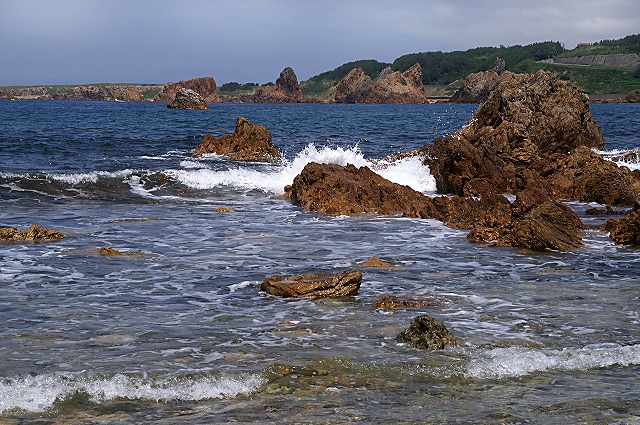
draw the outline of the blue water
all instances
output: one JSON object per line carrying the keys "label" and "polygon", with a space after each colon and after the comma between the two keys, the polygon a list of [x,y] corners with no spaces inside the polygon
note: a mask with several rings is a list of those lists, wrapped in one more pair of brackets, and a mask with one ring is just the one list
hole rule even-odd
{"label": "blue water", "polygon": [[[593,204],[569,203],[586,222],[585,248],[569,253],[497,249],[469,243],[464,233],[432,220],[328,217],[303,211],[282,197],[282,191],[306,162],[317,161],[371,165],[388,154],[415,149],[463,126],[476,108],[472,105],[287,105],[215,104],[210,111],[176,111],[154,103],[0,101],[0,227],[24,228],[34,223],[64,232],[66,239],[46,244],[0,243],[0,421],[51,423],[222,423],[231,421],[284,423],[431,422],[636,423],[640,415],[640,257],[638,251],[614,244],[598,227],[607,217],[586,217],[583,212]],[[390,270],[364,269],[360,295],[346,300],[282,300],[259,293],[259,283],[267,276],[356,269],[369,257],[379,257],[397,266]],[[248,164],[215,157],[190,158],[205,133],[231,133],[238,115],[267,126],[287,160],[281,164]],[[591,105],[605,136],[607,151],[640,147],[640,105]],[[417,315],[427,313],[442,321],[462,341],[458,348],[426,353],[397,343],[394,337]],[[436,188],[419,161],[390,165],[385,176],[428,193]],[[373,301],[383,293],[427,297],[434,302],[428,307],[384,311],[372,308]],[[128,255],[104,258],[97,249],[108,245]],[[216,212],[220,208],[234,208],[234,213]]]}

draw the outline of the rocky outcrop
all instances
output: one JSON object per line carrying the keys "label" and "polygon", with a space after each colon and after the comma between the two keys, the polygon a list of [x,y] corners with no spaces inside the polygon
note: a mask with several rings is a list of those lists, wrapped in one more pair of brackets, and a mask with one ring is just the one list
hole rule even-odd
{"label": "rocky outcrop", "polygon": [[41,100],[78,100],[107,101],[141,102],[146,101],[145,93],[153,90],[157,90],[160,86],[150,85],[83,85],[70,88],[63,88],[57,87],[54,92],[53,87],[22,87],[6,89],[1,89],[6,93],[17,99],[28,100],[36,99]]}
{"label": "rocky outcrop", "polygon": [[562,58],[558,58],[554,60],[555,63],[588,66],[596,66],[614,68],[621,68],[634,69],[640,66],[640,55],[635,53],[633,54],[621,54],[599,55],[590,55]]}
{"label": "rocky outcrop", "polygon": [[618,219],[610,219],[601,227],[605,231],[610,232],[610,236],[612,240],[618,243],[640,247],[640,197],[634,202],[634,207],[624,218]]}
{"label": "rocky outcrop", "polygon": [[476,196],[488,191],[496,193],[514,193],[530,185],[545,185],[544,181],[553,171],[548,167],[580,146],[603,149],[604,141],[600,127],[596,123],[590,110],[588,98],[569,83],[558,80],[549,72],[542,70],[534,74],[516,75],[510,80],[500,84],[474,114],[470,121],[460,130],[442,139],[438,138],[429,152],[431,159],[426,160],[436,180],[438,191],[465,196]]}
{"label": "rocky outcrop", "polygon": [[428,315],[421,315],[413,319],[409,327],[397,336],[397,341],[406,343],[416,348],[434,350],[439,350],[457,345],[457,341],[454,335],[449,332],[445,325]]}
{"label": "rocky outcrop", "polygon": [[511,80],[515,74],[505,70],[505,63],[501,59],[497,58],[496,65],[493,70],[471,74],[465,78],[461,86],[453,95],[449,100],[449,103],[481,103],[487,100],[491,92],[502,82]]}
{"label": "rocky outcrop", "polygon": [[190,89],[180,88],[177,92],[174,99],[167,104],[167,108],[177,109],[198,110],[208,110],[210,109],[209,105],[205,102],[204,98],[194,91]]}
{"label": "rocky outcrop", "polygon": [[211,77],[200,77],[188,80],[182,80],[178,82],[170,82],[164,85],[163,89],[154,97],[154,101],[165,102],[170,102],[175,98],[176,94],[180,88],[183,88],[192,90],[199,94],[207,103],[214,103],[220,101],[217,91],[217,87],[215,79]]}
{"label": "rocky outcrop", "polygon": [[333,273],[320,273],[289,277],[279,276],[272,276],[265,279],[261,285],[260,290],[269,294],[284,297],[292,297],[296,298],[309,297],[330,297],[332,298],[350,296],[357,294],[361,285],[362,275],[359,271],[351,270],[335,274]]}
{"label": "rocky outcrop", "polygon": [[362,69],[358,68],[354,69],[336,85],[335,101],[339,103],[355,103],[376,104],[389,103],[418,104],[427,103],[422,80],[422,67],[417,64],[403,73],[384,70],[379,78],[373,82],[364,73]]}
{"label": "rocky outcrop", "polygon": [[419,296],[397,296],[385,294],[373,301],[373,308],[378,309],[391,310],[401,308],[412,308],[433,306],[440,304],[431,298]]}
{"label": "rocky outcrop", "polygon": [[238,117],[236,121],[235,132],[231,135],[226,134],[219,137],[212,136],[209,132],[206,134],[201,144],[196,147],[192,156],[195,157],[209,153],[227,156],[230,160],[241,161],[276,162],[281,160],[282,156],[272,142],[272,137],[270,132],[265,126],[253,124],[243,117]]}
{"label": "rocky outcrop", "polygon": [[36,223],[22,232],[15,228],[0,228],[0,241],[12,241],[21,242],[25,241],[30,242],[50,242],[57,241],[64,238],[64,235],[60,232],[43,227],[39,227]]}
{"label": "rocky outcrop", "polygon": [[303,101],[303,94],[300,88],[296,74],[291,67],[287,67],[281,72],[279,77],[276,81],[275,85],[262,87],[258,89],[254,95],[254,101],[257,103],[299,103]]}
{"label": "rocky outcrop", "polygon": [[320,164],[312,162],[306,165],[300,174],[295,177],[292,185],[285,188],[285,192],[292,201],[307,210],[317,211],[336,216],[343,215],[377,214],[384,215],[401,214],[406,211],[423,210],[428,202],[427,196],[408,187],[388,181],[365,166],[358,168],[353,165],[342,166],[335,164]]}
{"label": "rocky outcrop", "polygon": [[640,90],[634,90],[626,95],[623,100],[628,103],[640,103]]}

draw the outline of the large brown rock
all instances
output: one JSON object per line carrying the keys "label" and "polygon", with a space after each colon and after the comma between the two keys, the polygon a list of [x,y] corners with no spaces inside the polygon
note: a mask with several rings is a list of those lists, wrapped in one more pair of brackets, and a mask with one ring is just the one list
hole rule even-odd
{"label": "large brown rock", "polygon": [[353,70],[336,85],[335,101],[339,103],[354,103],[377,104],[387,103],[420,104],[427,103],[422,80],[422,67],[418,63],[403,73],[385,70],[373,84],[359,67]]}
{"label": "large brown rock", "polygon": [[177,92],[174,99],[167,104],[167,108],[178,109],[201,110],[206,110],[210,109],[209,105],[206,102],[203,97],[193,90],[184,88],[180,88]]}
{"label": "large brown rock", "polygon": [[514,75],[512,79],[501,83],[490,95],[464,127],[443,139],[437,138],[430,152],[430,158],[425,162],[431,167],[439,192],[450,192],[464,196],[479,195],[488,190],[499,193],[520,191],[528,185],[545,185],[544,179],[550,175],[549,165],[564,157],[580,146],[603,149],[604,141],[600,127],[596,123],[590,110],[588,97],[578,91],[575,86],[557,79],[549,72],[542,70],[534,74]]}
{"label": "large brown rock", "polygon": [[457,345],[457,341],[454,335],[447,329],[445,325],[428,315],[420,315],[411,320],[411,325],[397,336],[397,341],[406,343],[416,348],[434,350],[438,350]]}
{"label": "large brown rock", "polygon": [[301,298],[304,297],[342,297],[356,295],[361,285],[362,273],[355,270],[350,270],[336,274],[328,272],[289,277],[275,275],[267,278],[261,284],[260,290],[276,296]]}
{"label": "large brown rock", "polygon": [[630,245],[638,247],[640,246],[640,198],[635,201],[634,209],[629,212],[624,218],[618,219],[609,219],[602,227],[603,230],[610,232],[610,236],[612,240],[618,243]]}
{"label": "large brown rock", "polygon": [[15,228],[0,228],[0,241],[16,241],[20,242],[24,241],[35,242],[53,242],[64,238],[64,235],[60,232],[43,227],[39,227],[36,223],[22,232]]}
{"label": "large brown rock", "polygon": [[512,79],[516,75],[508,71],[501,72],[496,68],[487,71],[471,74],[465,78],[461,86],[453,95],[449,100],[449,103],[481,103],[487,100],[491,92],[501,83]]}
{"label": "large brown rock", "polygon": [[165,85],[162,90],[154,97],[154,101],[165,102],[170,102],[175,98],[176,94],[180,88],[184,88],[192,90],[199,94],[208,103],[212,103],[220,101],[217,91],[217,87],[215,79],[211,77],[200,77],[188,80],[182,80],[178,82],[170,82]]}
{"label": "large brown rock", "polygon": [[264,126],[251,123],[243,117],[238,117],[233,135],[226,134],[219,137],[212,136],[211,134],[207,133],[200,145],[195,148],[192,156],[195,157],[209,153],[213,153],[227,156],[230,160],[241,161],[276,162],[281,160],[282,156],[272,142],[272,137],[270,131]]}
{"label": "large brown rock", "polygon": [[306,210],[322,212],[331,215],[348,215],[371,214],[387,215],[400,214],[407,211],[424,210],[430,198],[406,186],[397,184],[389,181],[372,171],[367,166],[358,168],[351,164],[344,166],[333,164],[320,164],[312,162],[306,165],[300,174],[295,177],[293,184],[285,189],[286,193],[293,202],[301,206]]}
{"label": "large brown rock", "polygon": [[276,81],[275,85],[262,87],[255,92],[254,101],[257,103],[299,103],[304,100],[302,91],[301,91],[297,77],[295,73],[291,67],[286,67],[281,73],[279,77]]}

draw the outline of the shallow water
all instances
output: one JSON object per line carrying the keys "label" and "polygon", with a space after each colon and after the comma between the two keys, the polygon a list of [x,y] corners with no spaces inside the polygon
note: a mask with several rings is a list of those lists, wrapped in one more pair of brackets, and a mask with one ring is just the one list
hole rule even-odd
{"label": "shallow water", "polygon": [[[211,111],[173,111],[158,103],[34,102],[0,102],[0,227],[25,228],[33,223],[62,231],[67,238],[52,244],[0,244],[0,414],[0,423],[222,423],[231,421],[279,423],[428,422],[640,423],[640,258],[638,251],[614,244],[597,226],[609,217],[585,217],[584,211],[595,204],[569,203],[588,224],[584,249],[568,253],[489,248],[466,241],[466,232],[449,229],[434,220],[329,217],[304,211],[282,198],[283,188],[310,160],[375,166],[376,160],[395,152],[415,149],[463,126],[476,108],[470,105],[214,105]],[[259,284],[266,276],[357,268],[369,257],[378,257],[395,265],[391,270],[365,269],[359,296],[337,300],[283,300],[259,293]],[[282,164],[249,164],[210,157],[194,159],[189,156],[205,132],[231,133],[238,115],[268,126],[286,161]],[[605,134],[607,152],[640,147],[640,108],[636,105],[595,105],[591,107]],[[424,352],[397,343],[395,337],[417,315],[427,313],[442,321],[462,343],[441,352]],[[386,177],[428,193],[436,189],[432,179],[418,161],[404,161],[380,170]],[[431,306],[387,311],[372,308],[373,301],[383,293],[429,297]],[[121,257],[102,257],[96,251],[106,245],[129,254]],[[220,207],[236,209],[231,213],[215,212]]]}

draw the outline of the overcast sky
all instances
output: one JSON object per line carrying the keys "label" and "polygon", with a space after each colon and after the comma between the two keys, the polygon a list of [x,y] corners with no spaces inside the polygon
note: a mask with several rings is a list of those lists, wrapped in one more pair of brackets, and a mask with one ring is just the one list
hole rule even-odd
{"label": "overcast sky", "polygon": [[525,44],[541,41],[559,41],[570,49],[580,42],[591,42],[640,33],[640,0],[224,0],[0,0],[0,85],[67,84],[101,82],[131,82],[162,83],[201,76],[213,76],[219,84],[230,81],[262,83],[275,80],[283,68],[291,66],[301,81],[350,61],[362,59],[374,59],[390,62],[402,54],[424,51],[466,50],[474,47]]}

